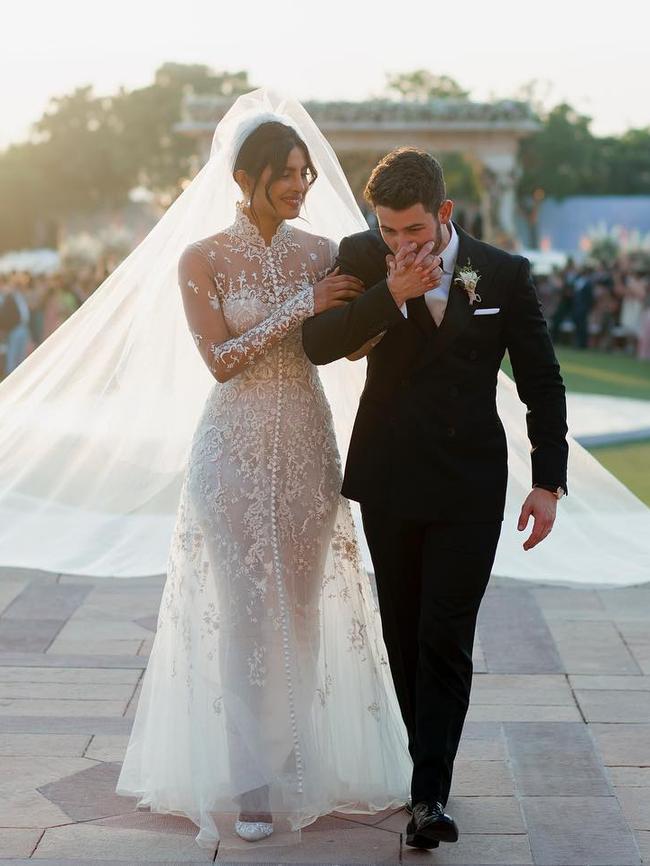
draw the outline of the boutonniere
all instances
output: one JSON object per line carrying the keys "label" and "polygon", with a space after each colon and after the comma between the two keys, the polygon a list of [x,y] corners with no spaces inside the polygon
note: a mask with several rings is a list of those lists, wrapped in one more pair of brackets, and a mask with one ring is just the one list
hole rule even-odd
{"label": "boutonniere", "polygon": [[470,306],[477,302],[481,303],[481,297],[476,291],[476,286],[480,278],[478,272],[471,266],[471,262],[469,259],[467,264],[461,268],[456,268],[457,275],[454,282],[461,284],[468,296]]}

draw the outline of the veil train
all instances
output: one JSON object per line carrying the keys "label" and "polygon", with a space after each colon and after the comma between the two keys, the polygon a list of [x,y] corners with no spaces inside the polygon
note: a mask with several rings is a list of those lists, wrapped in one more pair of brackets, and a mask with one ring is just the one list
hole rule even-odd
{"label": "veil train", "polygon": [[[235,133],[244,118],[262,113],[282,114],[298,128],[320,172],[299,226],[334,239],[368,228],[333,150],[300,102],[261,88],[238,98],[215,129],[211,154],[205,165],[145,238],[100,285],[93,295],[0,385],[0,566],[24,567],[79,575],[130,577],[164,573],[187,451],[212,379],[196,351],[186,325],[177,280],[177,263],[184,246],[231,223],[237,192],[228,164],[237,143]],[[523,412],[512,381],[500,372],[497,399],[509,442],[509,483],[506,518],[495,566],[495,574],[524,579],[628,585],[650,580],[650,510],[571,438],[569,463],[569,496],[560,502],[554,533],[534,550],[524,554],[515,526],[520,505],[530,485],[529,447]],[[343,460],[364,376],[364,363],[340,361],[319,370],[334,416],[339,447]]]}

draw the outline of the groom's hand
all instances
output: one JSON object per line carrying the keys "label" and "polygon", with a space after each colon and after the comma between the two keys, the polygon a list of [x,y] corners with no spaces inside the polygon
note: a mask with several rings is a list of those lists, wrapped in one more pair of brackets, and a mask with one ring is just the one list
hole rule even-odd
{"label": "groom's hand", "polygon": [[387,282],[389,290],[399,308],[406,300],[422,295],[439,284],[442,277],[442,271],[440,267],[440,257],[432,255],[435,243],[431,241],[423,245],[418,252],[415,243],[403,245],[394,256],[388,254],[386,261],[388,271]]}
{"label": "groom's hand", "polygon": [[552,492],[541,488],[534,488],[527,497],[522,507],[517,527],[519,531],[525,530],[532,515],[533,519],[533,528],[530,535],[523,544],[524,551],[530,550],[546,537],[552,530],[556,515],[557,499]]}

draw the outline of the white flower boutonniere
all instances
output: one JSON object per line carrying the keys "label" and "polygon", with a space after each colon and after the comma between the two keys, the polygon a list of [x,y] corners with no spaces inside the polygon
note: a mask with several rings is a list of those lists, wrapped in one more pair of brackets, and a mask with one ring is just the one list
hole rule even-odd
{"label": "white flower boutonniere", "polygon": [[480,276],[476,270],[472,268],[470,259],[467,264],[461,268],[456,269],[457,276],[454,282],[461,284],[463,288],[467,293],[470,305],[472,305],[476,302],[481,302],[481,297],[476,291],[476,286],[480,278]]}

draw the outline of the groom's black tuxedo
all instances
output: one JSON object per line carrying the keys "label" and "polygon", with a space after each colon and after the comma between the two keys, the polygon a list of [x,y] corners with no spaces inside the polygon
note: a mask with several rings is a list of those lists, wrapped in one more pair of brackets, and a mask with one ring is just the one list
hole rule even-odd
{"label": "groom's black tuxedo", "polygon": [[408,318],[404,317],[390,294],[385,277],[387,247],[378,231],[365,231],[342,240],[337,261],[342,273],[355,274],[367,286],[360,298],[303,322],[303,346],[312,363],[325,364],[353,353],[384,330],[386,334],[368,354],[367,375],[349,447],[342,494],[360,502],[364,528],[374,565],[385,642],[413,761],[412,800],[447,803],[453,765],[469,703],[472,674],[472,653],[478,609],[490,576],[503,519],[507,472],[506,440],[496,407],[497,373],[506,348],[509,353],[518,393],[528,409],[526,419],[532,447],[532,483],[566,488],[567,457],[565,389],[526,259],[476,240],[454,223],[459,239],[456,267],[470,263],[480,276],[477,289],[482,301],[472,306],[463,287],[452,281],[443,322],[437,327],[422,297],[407,302]]}
{"label": "groom's black tuxedo", "polygon": [[[307,355],[315,364],[325,364],[349,354],[386,328],[388,332],[368,355],[367,376],[350,443],[342,492],[346,497],[368,503],[389,505],[400,515],[434,519],[441,516],[462,521],[502,519],[507,475],[506,439],[496,408],[497,373],[507,347],[520,399],[528,406],[527,422],[532,448],[532,483],[566,487],[567,454],[565,392],[549,334],[530,275],[527,260],[479,241],[454,224],[459,237],[457,267],[470,263],[480,276],[477,289],[482,301],[471,306],[464,288],[453,281],[442,325],[437,327],[422,297],[407,301],[408,318],[404,318],[389,292],[385,278],[388,248],[378,231],[366,231],[342,240],[337,263],[343,273],[353,274],[363,281],[368,290],[356,301],[307,320],[303,327],[303,344]],[[474,313],[484,309],[499,309],[493,314]]]}

